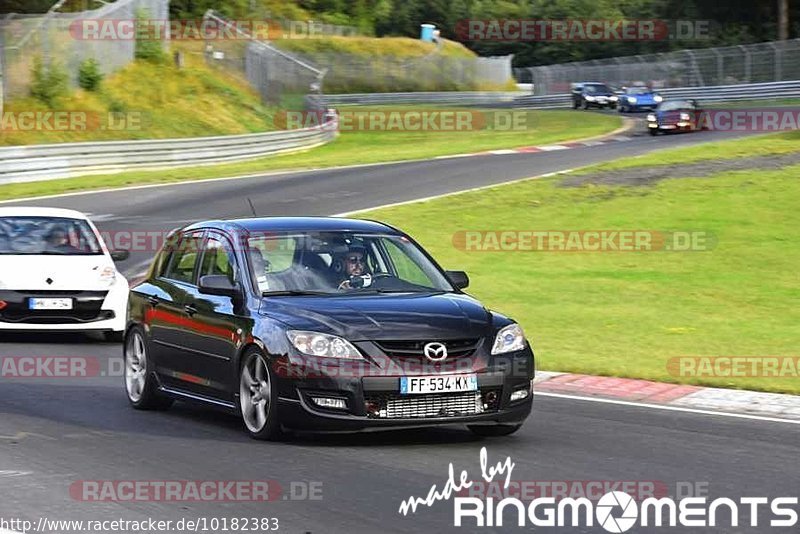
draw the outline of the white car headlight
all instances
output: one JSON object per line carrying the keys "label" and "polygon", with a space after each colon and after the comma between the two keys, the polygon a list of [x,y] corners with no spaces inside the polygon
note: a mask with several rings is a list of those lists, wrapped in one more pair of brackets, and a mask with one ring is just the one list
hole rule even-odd
{"label": "white car headlight", "polygon": [[361,355],[355,347],[348,341],[340,337],[322,333],[307,331],[302,331],[288,330],[287,335],[293,346],[299,351],[304,354],[312,356],[346,359],[362,359]]}
{"label": "white car headlight", "polygon": [[680,120],[685,121],[687,121],[691,119],[691,116],[687,113],[681,113],[680,116]]}
{"label": "white car headlight", "polygon": [[630,97],[628,97],[628,102],[631,103],[635,103],[637,102],[637,98],[632,96]]}
{"label": "white car headlight", "polygon": [[594,101],[595,99],[596,98],[590,95],[586,95],[585,98],[585,100],[590,101]]}
{"label": "white car headlight", "polygon": [[656,122],[657,119],[655,114],[649,114],[646,116],[646,120],[650,122]]}
{"label": "white car headlight", "polygon": [[112,267],[104,267],[100,272],[99,276],[101,281],[110,284],[114,282],[116,277],[116,269]]}
{"label": "white car headlight", "polygon": [[609,99],[611,101],[616,101],[614,102],[618,101],[618,97],[616,95],[612,95]]}
{"label": "white car headlight", "polygon": [[525,348],[525,340],[523,331],[518,324],[512,324],[503,328],[497,333],[491,353],[493,355],[521,350]]}
{"label": "white car headlight", "polygon": [[655,95],[654,97],[654,101],[657,103],[661,103],[663,101],[663,97],[659,95]]}

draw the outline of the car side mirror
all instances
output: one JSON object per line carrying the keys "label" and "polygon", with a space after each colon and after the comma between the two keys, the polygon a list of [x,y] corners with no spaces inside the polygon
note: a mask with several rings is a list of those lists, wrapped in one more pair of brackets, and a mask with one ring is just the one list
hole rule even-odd
{"label": "car side mirror", "polygon": [[227,275],[205,275],[200,278],[198,286],[199,292],[205,294],[222,296],[235,297],[239,295],[240,291],[239,285],[231,282]]}
{"label": "car side mirror", "polygon": [[127,260],[130,256],[130,251],[123,249],[118,249],[110,251],[110,257],[115,261],[123,261]]}
{"label": "car side mirror", "polygon": [[445,271],[448,278],[455,287],[459,289],[466,289],[469,285],[469,278],[466,272],[462,271]]}

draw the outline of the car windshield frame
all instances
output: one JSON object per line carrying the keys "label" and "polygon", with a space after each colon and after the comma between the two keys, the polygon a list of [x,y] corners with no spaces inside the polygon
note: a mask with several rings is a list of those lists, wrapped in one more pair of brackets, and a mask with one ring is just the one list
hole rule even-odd
{"label": "car windshield frame", "polygon": [[101,238],[87,219],[71,217],[40,215],[2,215],[0,219],[0,256],[103,256],[105,252]]}
{"label": "car windshield frame", "polygon": [[639,86],[634,87],[628,87],[626,90],[626,94],[631,95],[641,95],[650,94],[653,92],[650,88]]}
{"label": "car windshield frame", "polygon": [[658,109],[660,111],[692,111],[696,109],[690,102],[683,100],[672,100],[670,101],[666,101],[661,104]]}
{"label": "car windshield frame", "polygon": [[612,93],[613,91],[607,85],[601,84],[585,84],[583,88],[586,92],[593,93]]}
{"label": "car windshield frame", "polygon": [[[327,297],[371,295],[389,293],[454,293],[459,291],[448,278],[445,272],[427,252],[407,235],[388,232],[322,230],[250,232],[243,236],[244,257],[252,288],[257,296],[323,296]],[[350,259],[356,274],[351,277],[346,264]],[[264,267],[262,275],[256,264]],[[358,265],[365,271],[358,274]],[[359,254],[364,261],[358,262]]]}

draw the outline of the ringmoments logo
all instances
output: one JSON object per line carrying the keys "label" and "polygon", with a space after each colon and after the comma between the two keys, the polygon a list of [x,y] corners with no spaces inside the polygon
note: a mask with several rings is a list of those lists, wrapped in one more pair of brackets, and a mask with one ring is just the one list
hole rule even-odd
{"label": "ringmoments logo", "polygon": [[735,527],[744,526],[795,527],[798,523],[798,497],[780,497],[771,499],[764,497],[719,498],[711,499],[702,495],[677,499],[670,497],[649,497],[638,500],[625,491],[610,490],[595,501],[585,497],[572,498],[538,497],[526,502],[516,497],[503,498],[462,496],[475,482],[492,484],[496,478],[504,481],[504,489],[509,487],[515,463],[509,457],[490,466],[486,447],[480,450],[480,479],[474,478],[464,469],[457,475],[451,462],[448,467],[448,478],[442,486],[432,485],[425,498],[412,496],[401,502],[398,512],[403,515],[414,514],[422,507],[431,507],[441,501],[453,500],[453,526],[480,527],[513,526],[526,527],[592,527],[596,525],[611,533],[627,532],[636,526],[677,527]]}

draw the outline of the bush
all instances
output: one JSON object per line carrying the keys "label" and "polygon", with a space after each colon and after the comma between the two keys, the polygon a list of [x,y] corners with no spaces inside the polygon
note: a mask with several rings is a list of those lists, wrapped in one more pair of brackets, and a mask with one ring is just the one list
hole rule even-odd
{"label": "bush", "polygon": [[163,46],[163,41],[152,39],[152,32],[140,30],[140,22],[149,18],[147,10],[138,10],[136,16],[135,58],[153,63],[162,63],[166,60],[166,56]]}
{"label": "bush", "polygon": [[31,96],[48,105],[48,107],[53,107],[57,99],[62,96],[66,96],[68,92],[68,79],[66,73],[59,65],[54,62],[47,66],[43,65],[42,58],[38,56],[34,58],[32,69]]}
{"label": "bush", "polygon": [[80,64],[78,75],[78,80],[80,87],[88,91],[96,91],[99,87],[103,77],[99,64],[95,59],[87,59]]}

